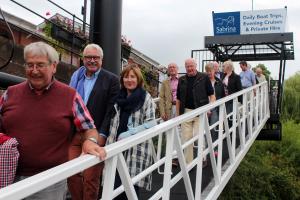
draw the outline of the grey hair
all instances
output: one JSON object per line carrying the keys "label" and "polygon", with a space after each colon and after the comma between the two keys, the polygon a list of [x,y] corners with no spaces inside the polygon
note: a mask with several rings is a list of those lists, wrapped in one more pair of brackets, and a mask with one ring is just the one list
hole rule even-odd
{"label": "grey hair", "polygon": [[185,60],[185,65],[187,61],[188,62],[191,61],[196,67],[197,65],[197,64],[196,60],[192,58],[189,58]]}
{"label": "grey hair", "polygon": [[219,63],[217,61],[215,61],[211,63],[214,65],[212,66],[216,66],[216,64],[219,68]]}
{"label": "grey hair", "polygon": [[170,65],[171,67],[172,65],[176,67],[178,70],[178,65],[175,63],[169,63],[168,65],[168,69]]}
{"label": "grey hair", "polygon": [[234,67],[232,61],[230,60],[228,60],[223,63],[224,68],[226,67],[230,67],[228,68],[232,71],[234,71]]}
{"label": "grey hair", "polygon": [[89,44],[84,48],[83,55],[87,49],[96,49],[99,53],[102,60],[104,55],[103,53],[103,49],[97,44],[92,43],[90,44]]}
{"label": "grey hair", "polygon": [[24,56],[25,62],[29,54],[32,56],[46,56],[48,59],[50,63],[54,63],[58,64],[59,60],[59,56],[57,52],[53,47],[48,44],[44,42],[35,42],[28,45],[24,48]]}
{"label": "grey hair", "polygon": [[258,70],[263,71],[261,67],[256,67],[255,70]]}
{"label": "grey hair", "polygon": [[210,62],[206,64],[205,67],[205,71],[212,70],[214,70],[214,62]]}

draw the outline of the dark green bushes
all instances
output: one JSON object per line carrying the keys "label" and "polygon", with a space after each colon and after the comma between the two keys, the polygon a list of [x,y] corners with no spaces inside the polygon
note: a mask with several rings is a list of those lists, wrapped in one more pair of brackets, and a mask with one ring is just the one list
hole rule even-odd
{"label": "dark green bushes", "polygon": [[251,200],[255,199],[259,200],[268,199],[300,199],[300,124],[294,123],[293,121],[289,121],[283,124],[283,140],[280,142],[260,141],[256,141],[223,191],[219,198],[220,199],[247,199]]}
{"label": "dark green bushes", "polygon": [[284,82],[283,104],[282,109],[282,119],[285,120],[293,120],[297,123],[300,123],[300,71],[293,76]]}

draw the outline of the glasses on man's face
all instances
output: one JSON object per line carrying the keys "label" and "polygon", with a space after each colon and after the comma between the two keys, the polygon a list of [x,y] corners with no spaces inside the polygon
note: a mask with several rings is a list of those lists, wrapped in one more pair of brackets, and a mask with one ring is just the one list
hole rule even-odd
{"label": "glasses on man's face", "polygon": [[100,56],[90,56],[86,55],[88,56],[84,56],[85,59],[89,61],[94,60],[95,61],[99,61],[100,60]]}
{"label": "glasses on man's face", "polygon": [[42,63],[25,63],[24,65],[26,69],[33,70],[35,66],[36,70],[40,70],[46,68],[48,66],[49,66],[50,63],[46,63],[40,62]]}

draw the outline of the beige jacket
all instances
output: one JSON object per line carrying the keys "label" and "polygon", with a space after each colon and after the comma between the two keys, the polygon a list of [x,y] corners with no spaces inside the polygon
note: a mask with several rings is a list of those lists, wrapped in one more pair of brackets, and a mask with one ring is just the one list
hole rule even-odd
{"label": "beige jacket", "polygon": [[159,105],[160,115],[162,115],[166,114],[168,117],[168,119],[170,119],[172,108],[172,93],[170,84],[170,80],[169,78],[165,80],[164,80],[161,86],[159,96]]}

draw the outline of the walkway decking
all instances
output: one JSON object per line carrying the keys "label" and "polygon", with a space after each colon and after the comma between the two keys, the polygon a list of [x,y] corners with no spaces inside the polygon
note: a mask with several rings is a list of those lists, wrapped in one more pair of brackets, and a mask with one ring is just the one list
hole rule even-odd
{"label": "walkway decking", "polygon": [[[160,189],[162,188],[163,182],[163,174],[160,174],[156,171],[154,171],[152,175],[153,175],[152,186],[152,190],[150,191],[143,190],[145,189],[140,190],[140,198],[138,199],[144,200],[148,199],[156,192]],[[182,178],[171,190],[170,200],[186,200],[188,199],[186,194],[184,183]],[[208,165],[203,168],[202,181],[202,191],[208,186],[213,178],[213,174],[210,159],[207,160],[207,164]],[[193,191],[195,191],[196,175],[196,167],[194,167],[190,172],[189,174],[192,185]],[[228,151],[226,150],[227,146],[225,141],[223,144],[223,150],[224,156],[222,161],[223,165],[225,164],[228,159]],[[176,167],[173,167],[172,170],[173,173],[172,178],[179,172],[180,172],[180,166]],[[194,153],[195,155],[196,153],[196,148]]]}

